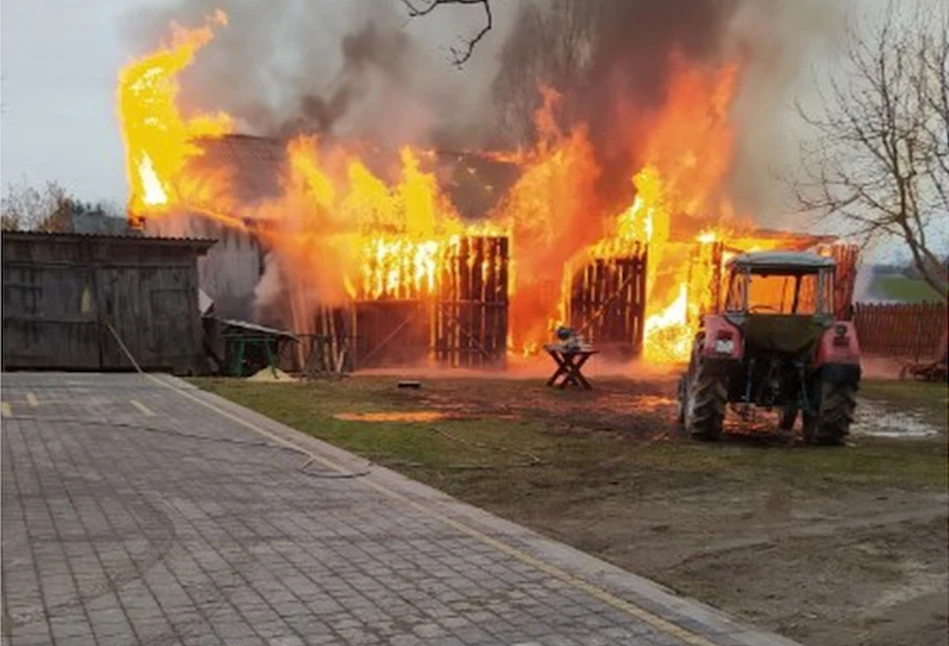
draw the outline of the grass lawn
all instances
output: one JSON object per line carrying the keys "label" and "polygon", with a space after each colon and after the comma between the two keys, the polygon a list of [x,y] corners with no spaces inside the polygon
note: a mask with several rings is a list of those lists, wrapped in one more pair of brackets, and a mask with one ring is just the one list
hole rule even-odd
{"label": "grass lawn", "polygon": [[926,301],[936,302],[941,300],[939,295],[929,284],[922,280],[909,278],[900,274],[883,274],[876,278],[872,287],[872,293],[879,298],[915,303]]}
{"label": "grass lawn", "polygon": [[[508,497],[522,489],[589,486],[621,476],[651,473],[688,482],[709,478],[751,482],[764,478],[793,481],[796,486],[824,488],[838,484],[861,486],[946,487],[947,470],[945,440],[915,441],[860,438],[846,448],[791,447],[785,442],[735,439],[714,444],[695,443],[678,435],[672,422],[671,382],[645,386],[624,380],[601,384],[591,393],[550,390],[535,380],[455,379],[426,382],[420,391],[398,391],[393,378],[358,377],[336,382],[273,384],[221,379],[198,379],[195,384],[307,433],[476,503],[495,495]],[[866,382],[863,393],[901,405],[911,403],[946,415],[947,388],[925,384]],[[446,418],[433,421],[355,421],[337,418],[368,412],[441,412]]]}

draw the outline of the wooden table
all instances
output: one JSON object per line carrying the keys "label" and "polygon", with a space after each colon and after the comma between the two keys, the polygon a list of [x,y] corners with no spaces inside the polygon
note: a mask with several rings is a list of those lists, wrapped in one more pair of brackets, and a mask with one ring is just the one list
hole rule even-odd
{"label": "wooden table", "polygon": [[557,364],[557,369],[548,381],[546,385],[550,387],[557,386],[564,388],[568,385],[580,386],[587,390],[592,389],[591,383],[582,375],[581,368],[597,351],[590,347],[573,347],[560,344],[549,344],[544,346],[545,351],[550,355]]}

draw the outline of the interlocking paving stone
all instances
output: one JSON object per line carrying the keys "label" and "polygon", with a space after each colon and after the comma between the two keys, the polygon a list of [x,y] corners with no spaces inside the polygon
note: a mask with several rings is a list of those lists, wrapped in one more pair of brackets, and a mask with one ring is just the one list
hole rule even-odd
{"label": "interlocking paving stone", "polygon": [[467,505],[385,469],[366,466],[362,460],[168,376],[4,373],[1,398],[9,407],[2,433],[3,644],[230,645],[304,646],[321,644],[586,646],[597,644],[724,646],[789,646],[793,642],[743,626],[707,606],[677,596],[653,583]]}

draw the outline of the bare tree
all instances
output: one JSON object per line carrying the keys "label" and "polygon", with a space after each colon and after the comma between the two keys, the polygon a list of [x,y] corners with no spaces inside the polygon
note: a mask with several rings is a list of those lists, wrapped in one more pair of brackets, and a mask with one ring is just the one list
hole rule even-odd
{"label": "bare tree", "polygon": [[485,16],[485,21],[480,30],[471,37],[463,39],[463,43],[459,47],[452,46],[450,50],[453,63],[460,67],[470,59],[476,46],[493,27],[493,18],[490,0],[400,0],[406,7],[411,18],[427,15],[439,7],[447,5],[481,5]]}
{"label": "bare tree", "polygon": [[793,182],[798,201],[805,210],[839,218],[868,242],[888,236],[903,240],[919,273],[943,298],[947,298],[946,224],[949,219],[949,12],[935,7],[905,15],[893,2],[879,21],[849,26],[844,75],[829,79],[819,109],[811,112],[798,105],[798,111],[816,133],[815,142],[802,146],[802,175]]}
{"label": "bare tree", "polygon": [[63,187],[53,180],[38,188],[23,185],[17,186],[11,185],[0,201],[0,224],[3,230],[26,230],[46,232],[70,231],[76,202]]}

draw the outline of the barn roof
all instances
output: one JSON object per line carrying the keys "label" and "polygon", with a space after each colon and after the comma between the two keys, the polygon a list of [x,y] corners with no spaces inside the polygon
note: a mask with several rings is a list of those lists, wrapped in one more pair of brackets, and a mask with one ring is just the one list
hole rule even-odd
{"label": "barn roof", "polygon": [[[207,176],[227,174],[234,197],[240,202],[250,204],[280,195],[280,178],[285,170],[287,140],[239,134],[231,134],[220,137],[206,138],[197,141],[204,154],[189,161],[189,172]],[[436,151],[436,172],[442,185],[461,215],[468,218],[482,218],[511,187],[519,175],[517,165],[464,151]],[[383,174],[386,164],[383,154],[363,150],[362,158],[373,172]]]}
{"label": "barn roof", "polygon": [[[278,196],[281,192],[280,179],[285,170],[287,140],[241,134],[229,134],[219,137],[201,139],[197,142],[204,154],[190,160],[189,171],[208,176],[226,174],[234,197],[241,203],[250,204]],[[435,154],[437,159],[436,170],[440,183],[459,212],[465,218],[475,220],[482,218],[505,196],[522,172],[515,163],[468,151],[437,150]],[[802,250],[837,240],[835,236],[818,235],[771,229],[759,229],[749,226],[748,230],[736,232],[736,237],[745,236],[768,240],[779,240],[782,246],[789,249]],[[672,235],[673,240],[690,241],[715,222],[678,213]],[[374,173],[383,174],[388,158],[369,149],[361,151],[361,157]]]}
{"label": "barn roof", "polygon": [[228,177],[231,191],[238,201],[248,204],[280,195],[280,178],[284,170],[286,142],[279,139],[258,137],[240,134],[233,134],[220,137],[200,139],[198,145],[204,153],[189,161],[189,172],[205,176],[220,176],[223,172]]}

